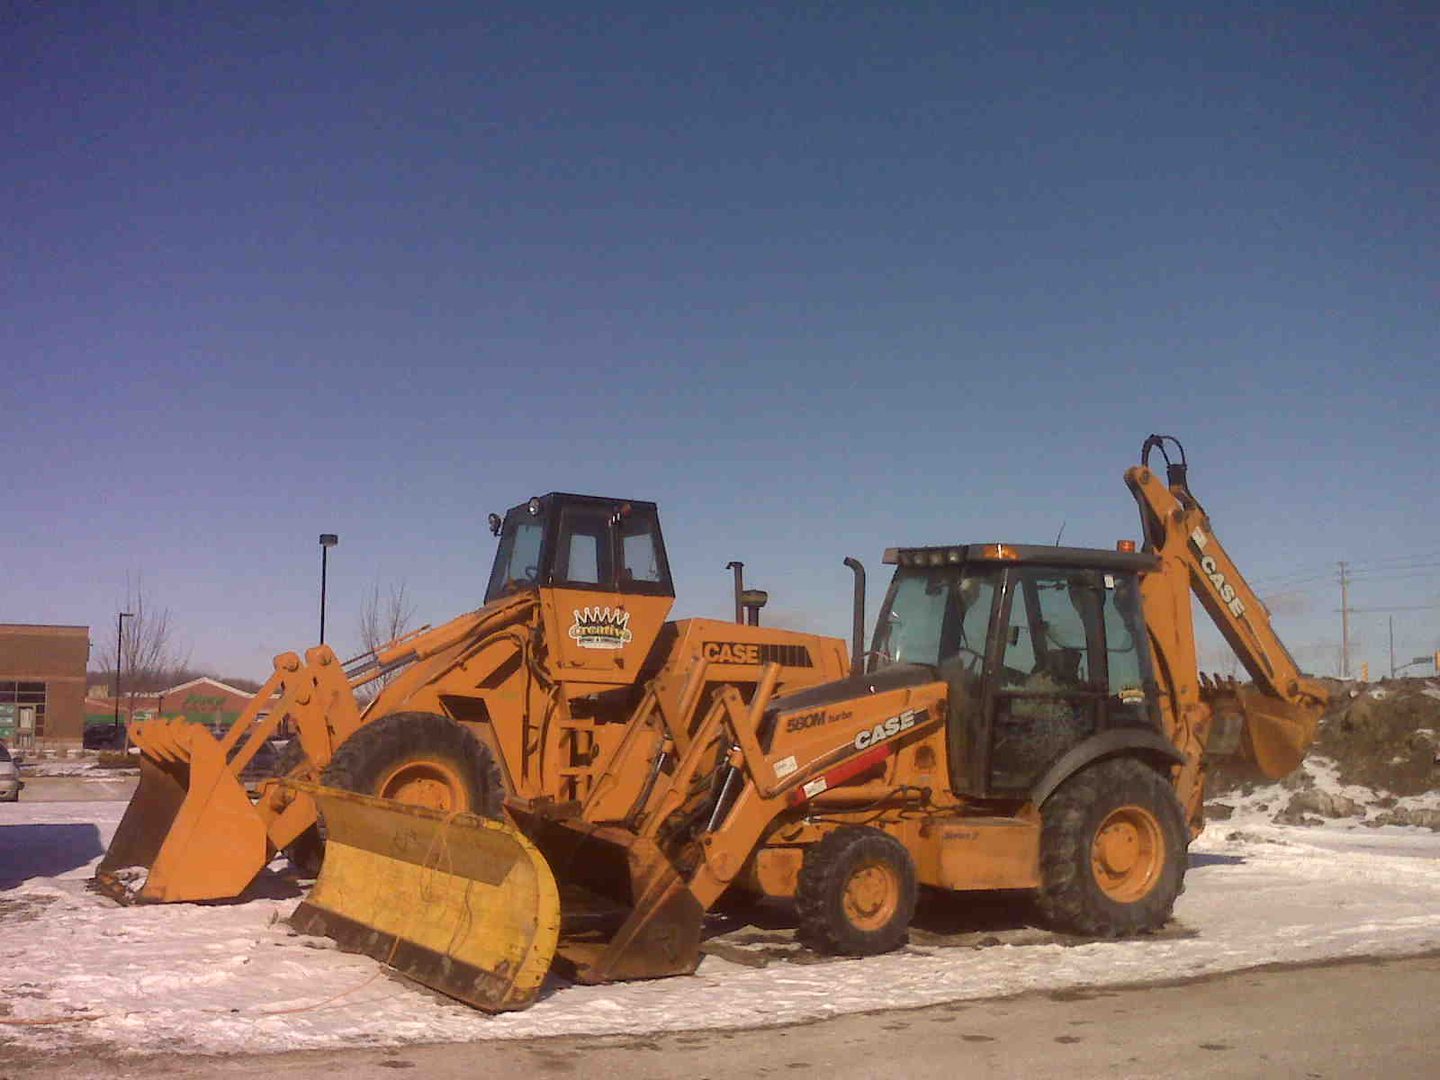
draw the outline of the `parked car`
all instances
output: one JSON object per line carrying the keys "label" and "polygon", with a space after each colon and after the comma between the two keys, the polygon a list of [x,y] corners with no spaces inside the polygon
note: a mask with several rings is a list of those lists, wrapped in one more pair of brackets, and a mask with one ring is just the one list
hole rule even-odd
{"label": "parked car", "polygon": [[85,728],[82,735],[82,747],[88,750],[123,750],[125,730],[124,725],[93,724]]}
{"label": "parked car", "polygon": [[0,742],[0,801],[17,802],[25,783],[20,779],[18,766],[20,761],[12,756],[4,744]]}

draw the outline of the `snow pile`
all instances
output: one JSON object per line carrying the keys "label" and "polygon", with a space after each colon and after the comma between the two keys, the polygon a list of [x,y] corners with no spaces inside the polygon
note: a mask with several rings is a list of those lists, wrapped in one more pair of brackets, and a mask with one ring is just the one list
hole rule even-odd
{"label": "snow pile", "polygon": [[1207,817],[1223,820],[1237,810],[1266,815],[1280,824],[1315,825],[1327,819],[1368,826],[1414,825],[1440,832],[1440,693],[1440,679],[1400,679],[1373,685],[1332,683],[1333,702],[1320,723],[1315,746],[1300,769],[1277,784],[1259,782],[1236,770],[1216,769],[1208,786]]}
{"label": "snow pile", "polygon": [[[25,751],[26,758],[21,767],[22,777],[113,779],[117,776],[132,775],[138,772],[139,765],[138,756],[132,756],[128,761],[120,760],[120,755],[112,752],[102,755],[98,752],[70,750],[66,752]],[[44,756],[29,756],[37,753]]]}
{"label": "snow pile", "polygon": [[168,1050],[215,1053],[581,1034],[613,1034],[781,1024],[886,1007],[909,1007],[1010,993],[1175,979],[1280,962],[1410,954],[1440,948],[1440,837],[1414,828],[1288,827],[1271,824],[1263,812],[1242,805],[1193,845],[1187,891],[1176,908],[1179,933],[1118,943],[939,946],[917,944],[887,956],[809,963],[775,962],[760,970],[708,956],[694,977],[595,987],[551,983],[540,1001],[525,1012],[489,1017],[384,974],[372,960],[340,953],[324,940],[295,936],[283,922],[296,899],[257,899],[246,903],[122,908],[86,890],[84,883],[124,808],[124,803],[24,803],[0,825],[0,864],[24,865],[36,855],[26,838],[36,830],[79,829],[86,840],[71,844],[71,865],[0,893],[0,1019],[77,1021],[45,1026],[0,1025],[0,1039],[36,1049],[102,1047],[140,1053]]}

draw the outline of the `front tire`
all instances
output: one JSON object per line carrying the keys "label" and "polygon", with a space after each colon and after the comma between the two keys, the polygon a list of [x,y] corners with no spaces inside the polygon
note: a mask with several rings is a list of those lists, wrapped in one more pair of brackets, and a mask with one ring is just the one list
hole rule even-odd
{"label": "front tire", "polygon": [[1116,938],[1158,930],[1169,918],[1182,887],[1187,858],[1188,836],[1183,811],[1168,780],[1135,758],[1115,758],[1097,763],[1068,778],[1042,807],[1041,885],[1036,902],[1043,919],[1057,929],[1086,936]]}
{"label": "front tire", "polygon": [[403,712],[383,716],[361,727],[337,749],[323,773],[323,782],[329,786],[447,812],[466,811],[490,818],[500,817],[504,793],[502,776],[488,748],[455,721],[433,713]]}
{"label": "front tire", "polygon": [[806,849],[798,881],[796,904],[800,938],[823,952],[859,956],[887,953],[904,943],[916,903],[917,887],[914,864],[904,846],[891,835],[869,827],[844,827],[834,831]]}

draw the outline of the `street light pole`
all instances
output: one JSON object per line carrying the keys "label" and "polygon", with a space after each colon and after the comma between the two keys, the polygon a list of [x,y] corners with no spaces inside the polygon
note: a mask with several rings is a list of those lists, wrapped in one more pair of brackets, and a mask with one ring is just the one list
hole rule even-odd
{"label": "street light pole", "polygon": [[338,544],[338,534],[326,533],[319,536],[319,543],[322,549],[322,568],[320,602],[320,624],[319,641],[322,645],[325,640],[325,622],[328,549]]}
{"label": "street light pole", "polygon": [[114,719],[113,723],[114,731],[118,734],[120,727],[120,680],[122,660],[123,636],[123,619],[128,618],[134,618],[133,613],[121,612],[117,614],[117,646],[115,662],[114,683]]}

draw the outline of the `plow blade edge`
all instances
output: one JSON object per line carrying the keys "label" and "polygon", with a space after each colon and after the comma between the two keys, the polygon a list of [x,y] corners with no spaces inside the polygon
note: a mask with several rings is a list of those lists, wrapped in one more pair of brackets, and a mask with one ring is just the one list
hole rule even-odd
{"label": "plow blade edge", "polygon": [[535,998],[554,957],[560,925],[560,900],[549,865],[530,841],[510,824],[465,813],[448,813],[291,780],[285,785],[312,795],[318,805],[327,837],[322,870],[312,892],[289,920],[299,932],[332,937],[344,949],[369,955],[409,978],[487,1012],[523,1008]]}

